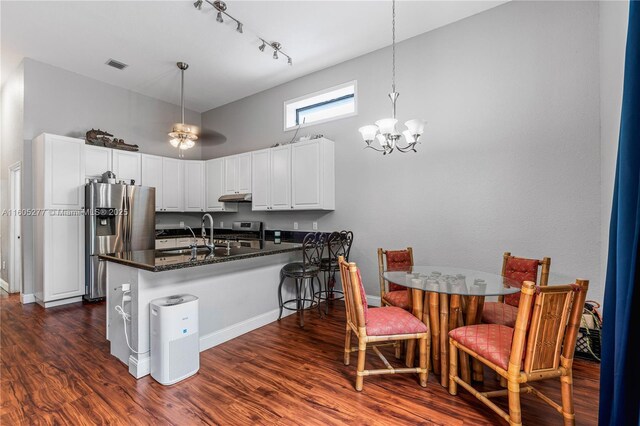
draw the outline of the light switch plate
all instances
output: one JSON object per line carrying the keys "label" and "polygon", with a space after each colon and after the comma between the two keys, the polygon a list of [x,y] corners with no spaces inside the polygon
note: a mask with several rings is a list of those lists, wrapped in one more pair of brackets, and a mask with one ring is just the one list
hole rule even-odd
{"label": "light switch plate", "polygon": [[294,225],[294,230],[298,230],[299,229],[298,224],[298,222],[294,222],[293,227]]}
{"label": "light switch plate", "polygon": [[313,230],[317,230],[318,228],[318,222],[313,222],[312,225]]}
{"label": "light switch plate", "polygon": [[224,227],[224,223],[225,222],[221,221],[219,223],[220,228],[223,228]]}

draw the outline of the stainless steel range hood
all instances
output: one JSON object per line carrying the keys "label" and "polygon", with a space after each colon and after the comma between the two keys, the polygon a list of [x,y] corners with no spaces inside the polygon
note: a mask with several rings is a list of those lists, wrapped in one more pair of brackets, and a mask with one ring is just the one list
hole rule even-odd
{"label": "stainless steel range hood", "polygon": [[252,194],[250,193],[241,193],[239,194],[229,194],[221,196],[218,200],[220,202],[251,202],[252,200]]}

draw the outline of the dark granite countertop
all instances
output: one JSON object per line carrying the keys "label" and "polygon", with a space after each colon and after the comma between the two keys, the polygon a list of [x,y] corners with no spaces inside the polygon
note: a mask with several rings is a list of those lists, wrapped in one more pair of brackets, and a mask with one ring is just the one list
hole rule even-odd
{"label": "dark granite countertop", "polygon": [[136,268],[154,272],[188,268],[205,265],[279,254],[300,250],[302,246],[299,244],[287,243],[275,244],[266,240],[261,248],[233,247],[229,250],[223,247],[216,247],[213,257],[209,254],[209,250],[205,247],[199,247],[196,257],[192,259],[190,249],[142,250],[100,255],[100,259],[117,263]]}

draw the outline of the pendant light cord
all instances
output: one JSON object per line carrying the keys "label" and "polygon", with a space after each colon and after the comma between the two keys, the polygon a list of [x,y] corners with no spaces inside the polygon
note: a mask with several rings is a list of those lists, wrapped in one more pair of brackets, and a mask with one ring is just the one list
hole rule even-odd
{"label": "pendant light cord", "polygon": [[395,74],[395,67],[396,51],[396,47],[395,38],[396,40],[395,31],[395,18],[396,14],[395,7],[395,0],[392,0],[392,92],[396,93]]}
{"label": "pendant light cord", "polygon": [[181,122],[184,126],[185,119],[184,118],[184,69],[181,69]]}

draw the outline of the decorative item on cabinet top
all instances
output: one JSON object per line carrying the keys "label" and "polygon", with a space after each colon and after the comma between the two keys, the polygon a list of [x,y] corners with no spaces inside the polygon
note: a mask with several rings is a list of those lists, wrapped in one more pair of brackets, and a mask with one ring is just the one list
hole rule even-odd
{"label": "decorative item on cabinet top", "polygon": [[103,147],[118,149],[129,151],[139,151],[139,146],[134,144],[129,144],[125,143],[123,139],[119,139],[115,137],[113,139],[109,139],[114,135],[99,129],[92,129],[86,132],[85,140],[86,144]]}

